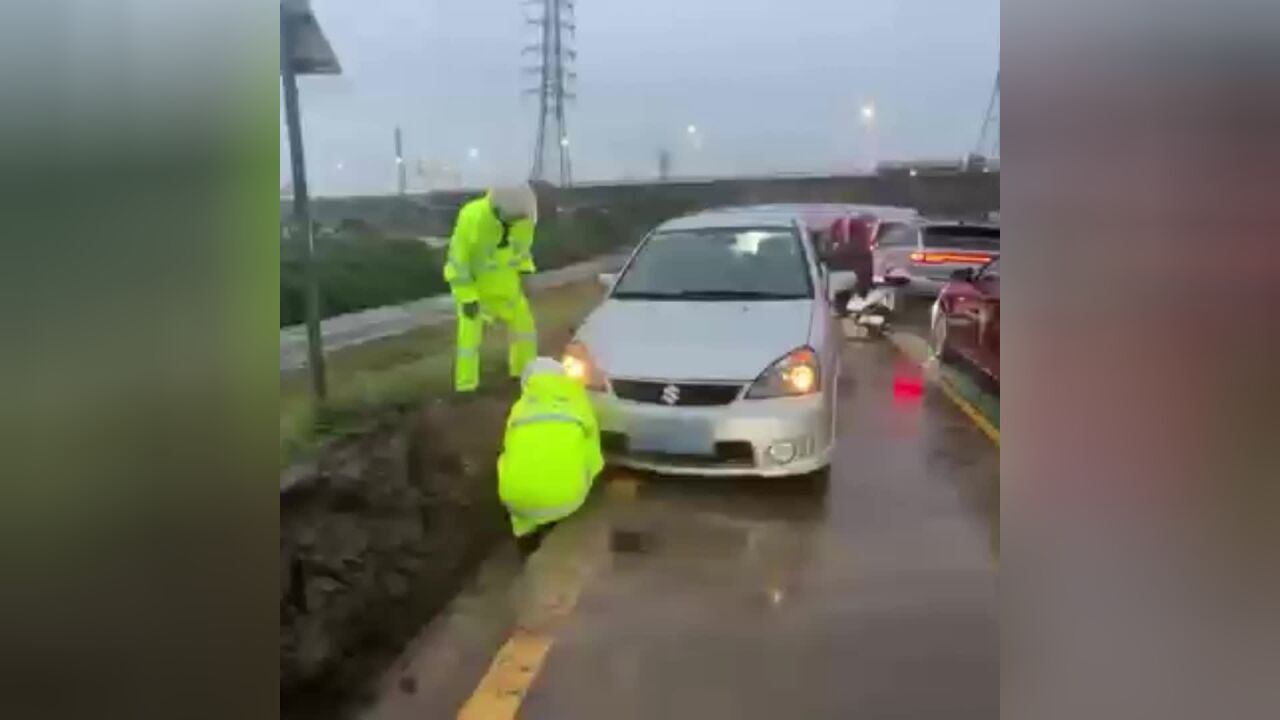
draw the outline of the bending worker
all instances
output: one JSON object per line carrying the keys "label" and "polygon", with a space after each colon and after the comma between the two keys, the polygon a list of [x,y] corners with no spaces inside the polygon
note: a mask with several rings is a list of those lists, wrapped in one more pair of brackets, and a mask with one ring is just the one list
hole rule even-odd
{"label": "bending worker", "polygon": [[498,461],[498,494],[509,515],[512,529],[522,556],[527,558],[540,544],[544,535],[557,522],[569,516],[582,505],[604,464],[600,446],[599,429],[591,404],[581,383],[567,376],[559,361],[541,356],[528,364],[522,378],[522,394],[511,410],[507,421],[502,454]]}
{"label": "bending worker", "polygon": [[536,220],[536,198],[531,188],[525,184],[511,187],[495,187],[482,197],[470,201],[461,208],[449,246],[443,277],[449,283],[457,311],[457,338],[454,380],[458,392],[475,391],[479,385],[479,352],[485,324],[500,320],[508,326],[508,368],[512,379],[518,379],[525,365],[537,355],[535,322],[522,286],[520,275],[535,271],[531,254]]}

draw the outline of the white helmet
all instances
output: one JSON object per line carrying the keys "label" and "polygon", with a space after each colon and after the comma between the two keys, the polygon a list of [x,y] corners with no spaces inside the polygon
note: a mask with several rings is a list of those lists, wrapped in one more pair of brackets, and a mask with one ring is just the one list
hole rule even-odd
{"label": "white helmet", "polygon": [[505,186],[496,186],[490,189],[491,202],[505,220],[509,221],[518,218],[527,218],[536,222],[537,208],[536,196],[530,185],[525,183],[515,185]]}
{"label": "white helmet", "polygon": [[538,357],[528,363],[523,370],[521,380],[521,386],[526,387],[532,375],[539,374],[565,375],[563,366],[560,361],[549,357]]}

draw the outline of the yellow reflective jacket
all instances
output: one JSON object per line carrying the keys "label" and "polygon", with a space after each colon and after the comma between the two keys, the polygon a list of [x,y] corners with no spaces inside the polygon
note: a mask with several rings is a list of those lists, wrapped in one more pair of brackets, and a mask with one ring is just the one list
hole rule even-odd
{"label": "yellow reflective jacket", "polygon": [[443,275],[457,303],[499,301],[518,296],[521,291],[519,274],[535,272],[532,254],[535,222],[525,218],[504,226],[495,213],[490,195],[486,194],[465,204],[460,210],[450,242]]}
{"label": "yellow reflective jacket", "polygon": [[586,392],[579,382],[564,376],[544,373],[531,376],[520,398],[512,408],[507,421],[502,453],[498,461],[499,497],[510,513],[514,533],[518,536],[526,534],[541,524],[562,519],[576,511],[586,499],[594,480],[604,467],[597,421]]}

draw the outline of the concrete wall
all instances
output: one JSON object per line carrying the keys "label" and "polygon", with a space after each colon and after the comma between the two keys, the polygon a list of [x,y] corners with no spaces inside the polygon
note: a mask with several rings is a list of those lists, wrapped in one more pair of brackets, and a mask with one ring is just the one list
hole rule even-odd
{"label": "concrete wall", "polygon": [[[926,171],[914,177],[903,171],[866,176],[777,177],[583,185],[565,189],[542,185],[539,189],[540,216],[546,220],[564,212],[597,211],[623,215],[654,224],[670,216],[715,206],[783,202],[842,202],[915,207],[927,214],[974,216],[1000,210],[999,172]],[[430,192],[424,195],[324,198],[313,201],[313,215],[318,222],[332,226],[348,220],[367,223],[390,233],[406,235],[448,235],[458,207],[480,190]],[[281,200],[282,221],[291,215],[291,203]]]}

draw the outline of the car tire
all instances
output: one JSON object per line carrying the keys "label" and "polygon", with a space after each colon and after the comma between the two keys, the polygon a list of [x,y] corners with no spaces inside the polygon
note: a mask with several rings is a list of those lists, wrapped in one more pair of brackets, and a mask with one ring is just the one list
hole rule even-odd
{"label": "car tire", "polygon": [[952,359],[953,354],[948,345],[948,326],[945,313],[938,312],[933,320],[929,334],[928,347],[931,357],[944,361],[948,361]]}

